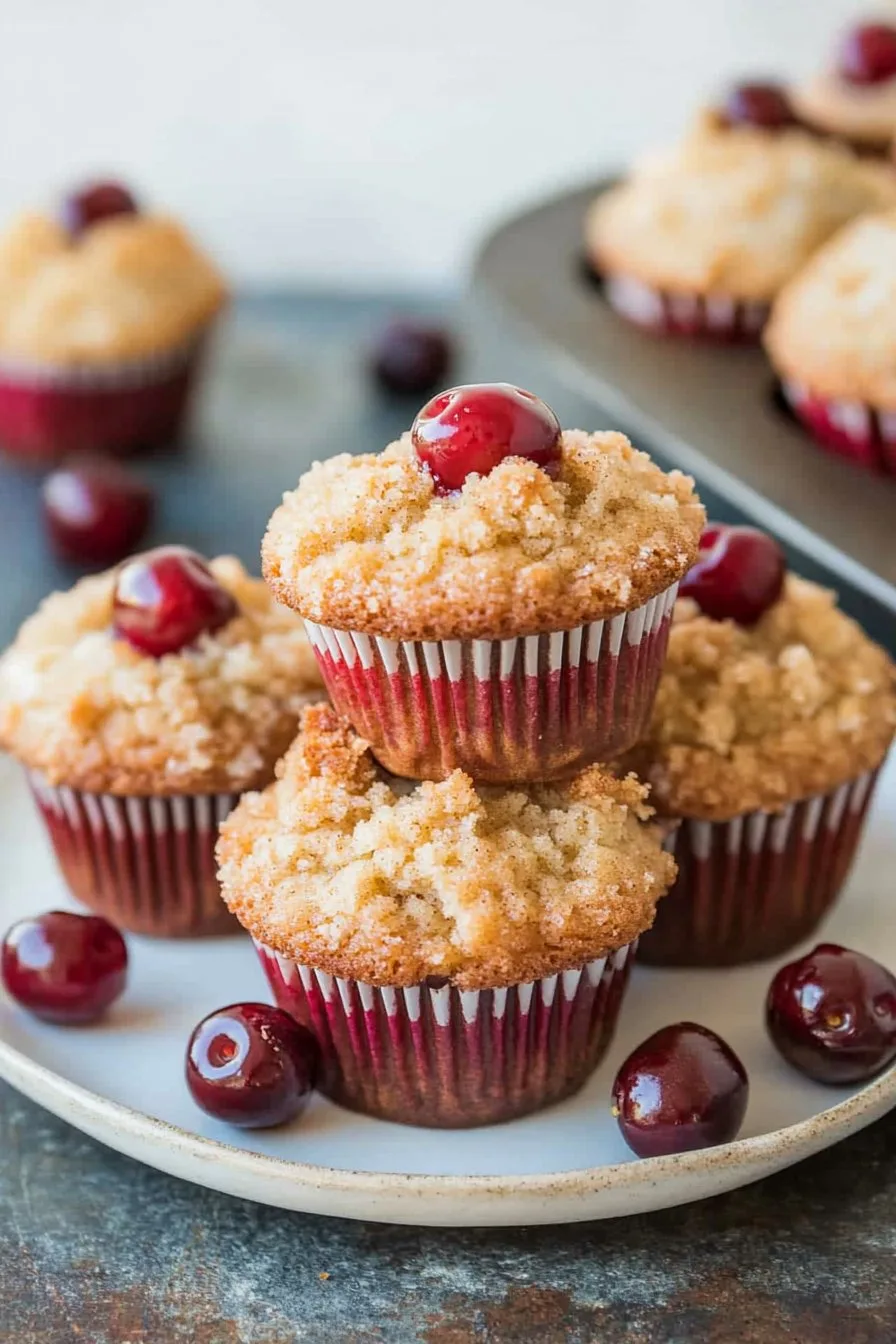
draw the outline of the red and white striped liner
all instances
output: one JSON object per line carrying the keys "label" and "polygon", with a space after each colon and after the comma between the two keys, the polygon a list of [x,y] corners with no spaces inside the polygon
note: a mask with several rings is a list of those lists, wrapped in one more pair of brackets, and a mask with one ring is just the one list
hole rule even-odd
{"label": "red and white striped liner", "polygon": [[669,893],[659,904],[653,928],[641,937],[639,956],[647,963],[684,966],[732,965],[775,957],[809,936],[834,903],[848,875],[854,857],[877,776],[876,770],[830,792],[795,803],[776,815],[756,810],[723,823],[684,819],[666,842],[678,861],[678,878]]}
{"label": "red and white striped liner", "polygon": [[218,883],[214,850],[220,824],[238,802],[238,794],[155,797],[123,797],[50,786],[39,773],[28,772],[29,783],[50,835],[62,873],[74,897],[127,931],[160,936],[196,936],[234,931],[237,925],[223,903]]}
{"label": "red and white striped liner", "polygon": [[322,1092],[344,1106],[391,1121],[442,1128],[462,1128],[501,1122],[541,1109],[579,1090],[602,1057],[612,1038],[635,951],[635,943],[573,970],[507,988],[463,991],[436,980],[409,988],[376,987],[293,963],[260,943],[255,943],[277,1004],[314,1032],[323,1052]]}
{"label": "red and white striped liner", "polygon": [[861,402],[842,399],[826,399],[811,392],[809,388],[793,380],[784,380],[781,384],[782,393],[795,414],[805,425],[821,445],[866,468],[885,474],[896,475],[896,411],[878,410]]}
{"label": "red and white striped liner", "polygon": [[670,292],[652,287],[630,276],[608,274],[603,279],[604,294],[609,304],[622,316],[634,324],[655,333],[722,340],[726,342],[751,342],[757,340],[768,318],[770,306],[767,302],[740,301],[725,295],[701,295]]}
{"label": "red and white striped liner", "polygon": [[677,583],[636,610],[571,630],[499,640],[396,641],[305,622],[331,699],[372,747],[382,764],[395,775],[419,779],[442,779],[458,766],[482,782],[540,781],[563,777],[597,760],[608,760],[636,743],[649,718],[665,656]]}

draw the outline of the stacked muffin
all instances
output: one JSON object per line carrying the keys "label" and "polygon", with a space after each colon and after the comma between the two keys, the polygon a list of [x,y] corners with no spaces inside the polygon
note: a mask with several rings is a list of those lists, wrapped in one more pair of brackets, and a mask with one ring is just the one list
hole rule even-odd
{"label": "stacked muffin", "polygon": [[402,439],[379,454],[344,455],[313,467],[273,515],[263,547],[264,574],[276,596],[303,616],[335,707],[312,707],[268,790],[246,797],[224,824],[218,850],[224,899],[255,939],[278,1003],[315,1030],[327,1060],[323,1089],[345,1104],[388,1118],[447,1127],[492,1122],[530,1111],[577,1090],[600,1058],[612,1034],[633,953],[676,869],[635,778],[619,778],[599,764],[632,746],[646,729],[666,649],[676,586],[696,556],[704,514],[687,477],[664,473],[620,435],[564,432],[543,402],[507,385],[455,389],[433,400]]}

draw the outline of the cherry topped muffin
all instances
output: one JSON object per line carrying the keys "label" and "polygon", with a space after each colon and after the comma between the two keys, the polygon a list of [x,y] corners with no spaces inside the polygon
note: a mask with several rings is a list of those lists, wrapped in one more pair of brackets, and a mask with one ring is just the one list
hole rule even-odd
{"label": "cherry topped muffin", "polygon": [[83,450],[117,452],[173,440],[180,428],[205,337],[227,296],[218,271],[179,224],[166,216],[145,212],[122,185],[100,182],[68,196],[55,214],[24,213],[0,233],[0,445],[18,457],[40,461]]}
{"label": "cherry topped muffin", "polygon": [[849,144],[862,154],[887,155],[896,134],[896,26],[877,21],[859,23],[841,36],[829,66],[791,90],[792,101],[801,118],[820,132]]}
{"label": "cherry topped muffin", "polygon": [[662,471],[621,434],[562,431],[551,409],[530,393],[498,384],[456,388],[433,399],[418,415],[411,431],[380,454],[342,455],[312,467],[271,518],[263,546],[263,572],[276,596],[303,615],[332,699],[395,775],[442,779],[459,766],[479,780],[506,782],[563,777],[634,742],[647,719],[663,657],[676,584],[695,556],[704,515],[689,477]]}
{"label": "cherry topped muffin", "polygon": [[218,892],[213,857],[218,825],[243,791],[269,782],[276,761],[293,738],[302,705],[322,694],[316,664],[299,619],[273,601],[267,588],[228,556],[206,563],[183,547],[161,547],[47,599],[0,660],[0,744],[24,765],[69,887],[80,900],[132,931],[184,935],[216,931],[229,923]]}
{"label": "cherry topped muffin", "polygon": [[586,245],[591,262],[602,277],[607,301],[636,324],[661,333],[729,339],[756,339],[775,295],[827,238],[855,215],[896,204],[896,175],[882,165],[869,163],[786,122],[778,128],[734,120],[724,108],[706,114],[693,131],[674,149],[644,158],[625,182],[603,193],[593,205],[586,222]]}
{"label": "cherry topped muffin", "polygon": [[277,769],[277,781],[261,793],[247,795],[223,825],[218,850],[223,898],[255,939],[278,1004],[314,1031],[325,1053],[323,1091],[350,1107],[403,1122],[451,1127],[497,1122],[538,1108],[578,1090],[607,1047],[616,1020],[633,944],[652,921],[655,905],[674,877],[674,861],[664,851],[641,785],[592,767],[564,785],[513,789],[477,784],[459,770],[443,781],[410,785],[384,773],[365,743],[329,705],[306,709],[300,734]]}
{"label": "cherry topped muffin", "polygon": [[875,779],[896,730],[896,686],[892,661],[838,607],[833,593],[786,572],[777,543],[751,528],[708,527],[699,561],[683,584],[670,638],[668,657],[647,737],[623,762],[651,784],[651,798],[661,816],[682,820],[674,841],[680,876],[653,930],[642,942],[645,959],[673,964],[726,964],[774,956],[809,935],[836,898],[851,865]]}

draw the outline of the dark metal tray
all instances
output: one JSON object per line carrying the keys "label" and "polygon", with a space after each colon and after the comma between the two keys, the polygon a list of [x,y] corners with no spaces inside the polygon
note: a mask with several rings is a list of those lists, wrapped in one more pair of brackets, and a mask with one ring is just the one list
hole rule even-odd
{"label": "dark metal tray", "polygon": [[886,613],[886,624],[896,633],[896,482],[880,479],[820,451],[774,401],[774,378],[761,350],[657,338],[631,328],[609,308],[583,263],[583,215],[596,194],[611,183],[603,181],[553,199],[499,227],[482,248],[473,271],[476,292],[495,302],[520,333],[535,339],[540,354],[565,381],[599,404],[616,425],[664,459],[692,473],[704,488],[768,530]]}

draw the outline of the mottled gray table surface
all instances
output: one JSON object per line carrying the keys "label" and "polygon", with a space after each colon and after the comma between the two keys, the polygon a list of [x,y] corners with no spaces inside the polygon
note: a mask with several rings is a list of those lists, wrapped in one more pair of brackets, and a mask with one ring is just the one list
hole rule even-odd
{"label": "mottled gray table surface", "polygon": [[[892,1344],[896,1336],[896,1115],[794,1170],[714,1201],[629,1220],[545,1229],[428,1231],[304,1217],[242,1202],[185,1184],[109,1152],[0,1084],[0,1344],[368,1344],[503,1344],[532,1340],[550,1344],[699,1344],[828,1344]],[[252,563],[269,506],[311,458],[344,448],[378,447],[406,424],[413,407],[379,400],[359,373],[361,349],[389,305],[375,301],[307,297],[246,302],[224,347],[196,441],[184,456],[147,464],[164,493],[157,537],[185,539],[209,551],[234,549]],[[36,481],[0,467],[0,637],[5,639],[42,593],[68,578],[47,560],[35,521]],[[585,408],[533,367],[530,358],[478,323],[467,334],[461,377],[511,377],[545,391],[567,423],[584,422]]]}

